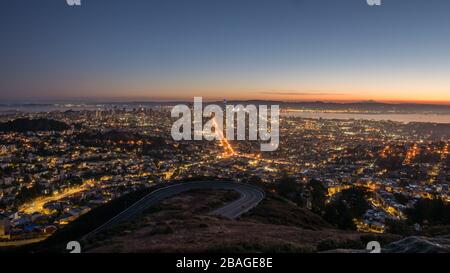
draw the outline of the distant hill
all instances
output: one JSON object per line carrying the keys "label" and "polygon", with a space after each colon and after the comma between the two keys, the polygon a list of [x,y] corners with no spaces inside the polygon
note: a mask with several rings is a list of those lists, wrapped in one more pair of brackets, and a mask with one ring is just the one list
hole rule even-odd
{"label": "distant hill", "polygon": [[[236,105],[240,104],[245,105],[251,104],[260,105],[279,105],[282,107],[295,108],[321,111],[322,110],[352,110],[373,112],[418,113],[416,112],[427,113],[450,114],[450,105],[427,103],[387,103],[371,100],[356,102],[334,102],[312,101],[293,101],[271,100],[227,100],[227,104],[232,105]],[[182,100],[178,101],[133,101],[111,102],[85,102],[84,105],[92,106],[101,104],[102,105],[119,109],[126,108],[153,107],[157,107],[161,106],[170,107],[179,104],[185,104],[192,105],[193,100]],[[20,108],[37,107],[54,107],[58,109],[62,106],[59,104],[0,104],[0,107],[16,107]],[[206,101],[205,99],[204,104],[212,104],[223,105],[224,100]]]}
{"label": "distant hill", "polygon": [[18,119],[10,121],[4,123],[0,123],[0,132],[27,132],[32,131],[30,132],[47,131],[62,131],[66,130],[70,128],[66,123],[50,119],[40,118],[42,119]]}
{"label": "distant hill", "polygon": [[[378,112],[382,113],[386,112],[405,113],[418,113],[416,112],[425,113],[423,112],[430,113],[450,114],[450,105],[430,104],[401,103],[397,104],[391,103],[384,103],[371,100],[367,101],[343,103],[333,102],[311,101],[284,101],[262,100],[232,100],[227,102],[227,104],[232,105],[242,104],[243,105],[253,104],[258,105],[264,104],[269,105],[279,105],[282,107],[301,109],[316,110],[320,111],[325,110],[350,110],[374,112]],[[216,101],[212,102],[204,102],[207,104],[215,104],[222,105],[223,101]]]}
{"label": "distant hill", "polygon": [[319,102],[288,102],[283,104],[286,106],[296,108],[300,108],[322,110],[347,110],[349,109],[363,111],[388,112],[402,112],[406,113],[417,112],[449,113],[450,113],[450,105],[419,104],[413,104],[409,103],[399,104],[381,103],[374,101],[365,101],[367,102],[345,103]]}

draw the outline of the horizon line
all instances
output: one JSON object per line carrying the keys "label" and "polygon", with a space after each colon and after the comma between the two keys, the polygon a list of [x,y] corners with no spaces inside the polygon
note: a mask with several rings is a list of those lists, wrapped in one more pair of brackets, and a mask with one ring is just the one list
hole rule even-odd
{"label": "horizon line", "polygon": [[[3,100],[0,105],[23,104],[34,105],[72,103],[107,103],[111,104],[116,103],[167,103],[188,102],[193,101],[194,97],[189,99],[185,98],[175,98],[171,99],[155,98],[116,98],[113,97],[109,98],[89,98],[47,99],[17,99]],[[204,97],[202,101],[209,102],[215,102],[224,100],[231,101],[267,101],[285,103],[317,103],[340,104],[376,103],[380,104],[401,105],[413,104],[414,105],[438,105],[450,106],[450,101],[419,100],[370,100],[372,99],[364,100],[319,100],[321,99],[313,100],[314,99],[306,100],[288,100],[266,99],[244,99],[222,98],[223,99],[215,98],[205,99]]]}

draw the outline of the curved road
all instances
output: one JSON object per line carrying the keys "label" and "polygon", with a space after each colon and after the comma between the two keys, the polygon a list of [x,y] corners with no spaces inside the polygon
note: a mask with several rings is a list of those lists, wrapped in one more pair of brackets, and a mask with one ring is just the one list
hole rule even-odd
{"label": "curved road", "polygon": [[204,182],[188,182],[170,186],[158,189],[150,193],[138,201],[122,212],[117,215],[101,226],[84,236],[83,239],[86,239],[114,226],[121,222],[131,219],[134,216],[142,212],[151,206],[157,204],[163,200],[181,193],[197,189],[220,189],[233,190],[241,194],[240,198],[222,207],[211,212],[214,215],[219,215],[231,219],[235,219],[256,206],[265,196],[265,194],[263,190],[255,186],[240,183],[224,181],[206,181]]}

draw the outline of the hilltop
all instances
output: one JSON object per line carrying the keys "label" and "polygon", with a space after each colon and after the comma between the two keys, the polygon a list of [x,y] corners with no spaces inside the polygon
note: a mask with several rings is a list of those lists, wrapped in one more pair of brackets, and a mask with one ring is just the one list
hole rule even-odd
{"label": "hilltop", "polygon": [[38,119],[31,119],[21,118],[23,119],[18,119],[10,121],[4,123],[0,123],[0,131],[5,132],[25,132],[54,131],[62,131],[66,130],[70,128],[66,123],[50,119],[46,119],[42,118]]}
{"label": "hilltop", "polygon": [[196,190],[170,198],[151,208],[131,222],[124,223],[88,241],[86,247],[87,252],[101,253],[116,252],[186,252],[190,253],[195,252],[291,252],[297,253],[312,252],[329,248],[347,247],[364,248],[364,238],[360,233],[336,230],[319,216],[305,209],[298,207],[293,203],[275,194],[270,194],[254,209],[237,220],[231,220],[217,216],[209,215],[209,212],[238,197],[238,193],[222,190]]}

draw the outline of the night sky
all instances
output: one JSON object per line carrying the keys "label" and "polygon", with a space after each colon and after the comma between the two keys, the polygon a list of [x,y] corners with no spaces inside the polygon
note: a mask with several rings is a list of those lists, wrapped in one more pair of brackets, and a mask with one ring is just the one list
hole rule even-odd
{"label": "night sky", "polygon": [[384,0],[381,7],[369,7],[364,0],[87,0],[82,0],[82,7],[69,7],[64,0],[0,0],[0,96],[3,101],[18,101],[75,99],[90,100],[157,100],[190,99],[194,96],[203,96],[207,99],[229,98],[234,99],[329,100],[338,101],[362,100],[450,102],[450,0]]}

